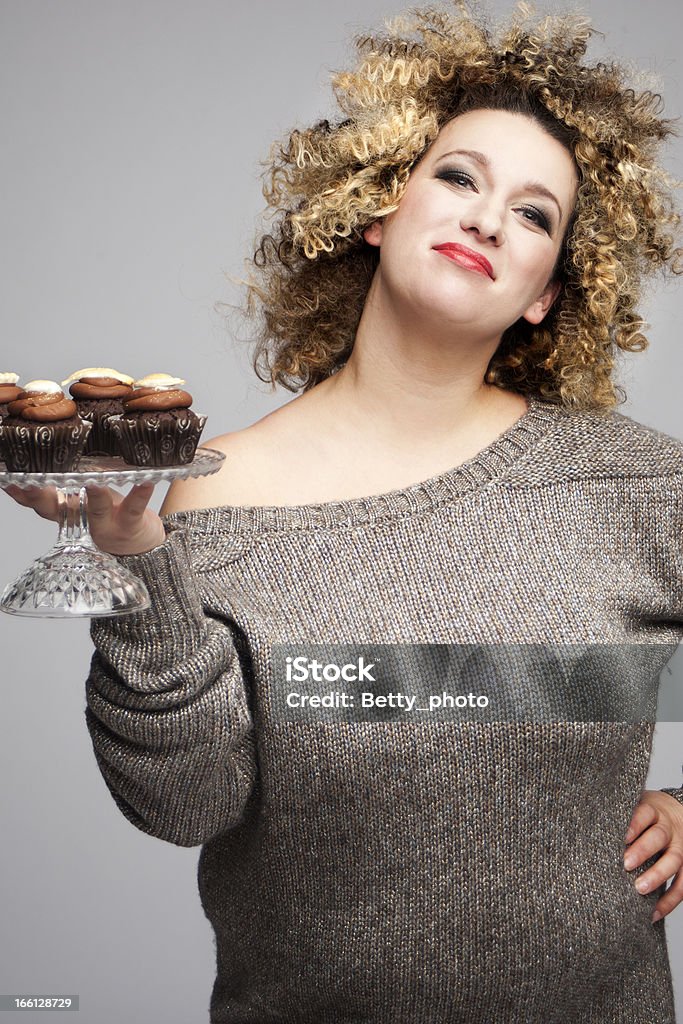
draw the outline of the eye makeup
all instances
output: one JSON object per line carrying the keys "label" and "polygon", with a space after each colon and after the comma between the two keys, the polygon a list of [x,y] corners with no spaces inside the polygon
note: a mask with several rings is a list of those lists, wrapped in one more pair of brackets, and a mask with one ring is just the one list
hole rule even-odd
{"label": "eye makeup", "polygon": [[[473,185],[476,189],[476,182],[468,173],[457,168],[450,168],[446,167],[436,172],[435,176],[439,179],[454,183],[458,185]],[[551,220],[544,211],[536,207],[527,204],[523,204],[518,208],[532,214],[533,222],[542,228],[549,234],[551,234]]]}

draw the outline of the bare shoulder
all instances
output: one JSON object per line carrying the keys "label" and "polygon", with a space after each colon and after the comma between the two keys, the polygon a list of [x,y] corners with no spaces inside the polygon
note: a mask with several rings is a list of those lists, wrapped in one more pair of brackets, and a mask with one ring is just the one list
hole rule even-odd
{"label": "bare shoulder", "polygon": [[259,446],[251,432],[252,427],[220,435],[203,443],[201,447],[218,450],[226,456],[218,472],[207,476],[187,478],[173,481],[166,495],[160,511],[160,515],[181,511],[225,505],[237,505],[251,503],[243,497],[253,489],[253,482],[259,479],[260,474],[256,464],[259,454]]}
{"label": "bare shoulder", "polygon": [[160,515],[195,509],[225,506],[247,506],[272,504],[273,485],[277,482],[278,466],[282,472],[289,447],[287,439],[290,434],[290,417],[283,407],[246,428],[216,436],[202,443],[201,447],[218,450],[226,456],[219,471],[212,475],[173,481],[160,510]]}

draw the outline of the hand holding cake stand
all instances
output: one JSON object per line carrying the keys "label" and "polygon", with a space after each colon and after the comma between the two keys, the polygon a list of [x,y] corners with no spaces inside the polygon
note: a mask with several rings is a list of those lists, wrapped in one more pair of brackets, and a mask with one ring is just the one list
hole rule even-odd
{"label": "hand holding cake stand", "polygon": [[127,464],[120,456],[82,456],[73,471],[56,473],[9,472],[0,460],[0,487],[12,484],[22,487],[56,487],[59,512],[59,534],[55,546],[32,564],[5,588],[0,599],[0,610],[15,615],[63,618],[125,614],[150,607],[149,595],[143,582],[112,555],[97,548],[89,534],[86,485],[100,486],[150,483],[212,474],[219,470],[225,458],[224,453],[208,448],[198,448],[191,462],[174,466],[142,467]]}

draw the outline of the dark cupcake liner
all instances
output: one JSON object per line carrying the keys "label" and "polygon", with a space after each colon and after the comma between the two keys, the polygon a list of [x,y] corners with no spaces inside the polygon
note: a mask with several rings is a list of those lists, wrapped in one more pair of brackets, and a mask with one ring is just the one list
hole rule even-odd
{"label": "dark cupcake liner", "polygon": [[8,424],[5,419],[0,425],[0,457],[4,461],[9,472],[67,472],[73,470],[83,451],[91,426],[88,422],[71,419],[52,423],[40,423]]}
{"label": "dark cupcake liner", "polygon": [[110,426],[112,416],[120,414],[123,409],[122,402],[113,399],[101,400],[75,400],[77,407],[78,415],[84,420],[91,423],[92,429],[88,436],[83,454],[92,455],[105,455],[120,456],[120,451],[117,439]]}
{"label": "dark cupcake liner", "polygon": [[120,454],[125,462],[132,465],[162,467],[192,463],[207,416],[195,414],[192,410],[173,410],[174,416],[169,416],[167,412],[159,413],[146,413],[136,418],[128,418],[124,415],[110,418],[110,426],[117,439]]}

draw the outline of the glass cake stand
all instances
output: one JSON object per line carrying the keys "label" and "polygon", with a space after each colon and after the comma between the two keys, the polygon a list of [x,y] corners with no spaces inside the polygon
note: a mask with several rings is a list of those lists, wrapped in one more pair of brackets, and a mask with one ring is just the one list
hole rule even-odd
{"label": "glass cake stand", "polygon": [[166,467],[137,467],[126,464],[120,456],[81,456],[74,471],[62,473],[39,473],[9,472],[0,460],[0,485],[57,487],[59,513],[59,535],[54,547],[35,561],[5,588],[0,598],[0,611],[16,615],[63,618],[125,614],[150,608],[150,598],[145,584],[114,557],[96,547],[89,533],[88,525],[86,485],[100,486],[150,483],[212,474],[218,471],[225,458],[225,454],[210,448],[198,448],[191,463]]}

